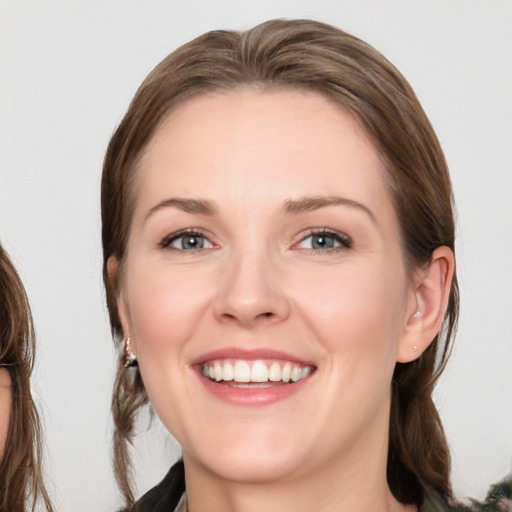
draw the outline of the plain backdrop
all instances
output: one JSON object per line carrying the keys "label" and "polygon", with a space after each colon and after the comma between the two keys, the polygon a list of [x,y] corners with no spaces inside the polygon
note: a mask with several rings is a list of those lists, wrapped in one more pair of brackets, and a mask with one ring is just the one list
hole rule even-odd
{"label": "plain backdrop", "polygon": [[[47,448],[46,473],[58,511],[113,511],[120,502],[109,462],[111,426],[109,408],[115,355],[111,342],[102,289],[99,207],[99,188],[102,159],[108,140],[142,79],[168,53],[191,38],[213,28],[245,29],[272,17],[308,17],[334,24],[370,42],[386,55],[411,82],[437,130],[451,169],[458,209],[458,266],[462,295],[461,321],[453,358],[437,390],[437,400],[453,453],[453,478],[457,494],[482,498],[488,485],[512,470],[512,60],[512,2],[508,0],[317,0],[127,1],[4,1],[0,5],[0,238],[20,270],[32,303],[39,342],[34,387],[43,411]],[[148,430],[148,417],[142,417],[135,452],[139,492],[143,492],[161,478],[180,450],[156,419]]]}

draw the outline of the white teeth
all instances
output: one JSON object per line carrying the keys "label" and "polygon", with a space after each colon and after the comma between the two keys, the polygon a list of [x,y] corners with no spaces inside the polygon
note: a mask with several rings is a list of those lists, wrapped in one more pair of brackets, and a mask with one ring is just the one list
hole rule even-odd
{"label": "white teeth", "polygon": [[202,365],[201,372],[203,376],[217,382],[223,381],[227,382],[232,381],[239,383],[252,383],[281,382],[287,383],[292,382],[297,382],[309,376],[313,369],[313,366],[302,366],[298,364],[287,362],[280,363],[276,361],[266,363],[260,359],[252,362],[247,360],[227,361],[218,360]]}
{"label": "white teeth", "polygon": [[214,376],[216,381],[220,381],[223,380],[223,369],[220,363],[216,362],[214,365]]}
{"label": "white teeth", "polygon": [[232,381],[234,378],[234,369],[232,365],[228,362],[224,364],[223,373],[223,380],[226,381]]}
{"label": "white teeth", "polygon": [[285,382],[289,382],[289,381],[291,377],[291,371],[292,371],[290,363],[286,363],[282,371],[282,375],[281,379]]}
{"label": "white teeth", "polygon": [[298,367],[294,367],[291,373],[291,380],[294,382],[296,382],[302,378],[302,372],[301,368]]}
{"label": "white teeth", "polygon": [[269,373],[268,369],[263,362],[259,361],[255,361],[251,369],[250,377],[251,382],[268,382]]}
{"label": "white teeth", "polygon": [[268,374],[268,380],[272,381],[273,382],[277,382],[281,380],[281,368],[279,364],[280,363],[274,362],[269,369]]}
{"label": "white teeth", "polygon": [[247,362],[243,361],[236,361],[234,368],[234,381],[239,382],[245,383],[246,382],[250,382],[251,378],[251,370]]}

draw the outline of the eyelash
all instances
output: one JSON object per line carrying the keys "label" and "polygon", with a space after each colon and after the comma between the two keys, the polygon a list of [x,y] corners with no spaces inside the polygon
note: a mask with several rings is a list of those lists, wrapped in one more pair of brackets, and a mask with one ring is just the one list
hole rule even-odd
{"label": "eyelash", "polygon": [[[216,248],[217,246],[211,242],[204,232],[198,229],[191,228],[187,228],[167,236],[159,243],[159,247],[163,249],[181,250],[189,252],[194,252],[206,249]],[[344,234],[330,229],[323,228],[321,229],[312,229],[307,232],[295,246],[299,245],[309,238],[316,236],[328,238],[332,239],[341,245],[336,247],[318,248],[303,248],[304,251],[315,253],[322,252],[336,252],[352,248],[352,240]],[[201,238],[209,242],[209,247],[203,247],[186,249],[182,248],[173,248],[170,244],[184,237]]]}
{"label": "eyelash", "polygon": [[310,248],[304,248],[303,250],[314,253],[323,252],[336,252],[345,250],[351,248],[353,243],[350,237],[344,234],[337,231],[324,228],[320,229],[313,229],[309,230],[305,236],[301,238],[297,245],[302,243],[309,238],[316,236],[323,236],[327,238],[331,238],[340,245],[336,247],[330,247],[318,249]]}
{"label": "eyelash", "polygon": [[198,229],[191,228],[187,228],[167,236],[158,244],[162,249],[181,250],[185,251],[186,249],[180,248],[182,249],[170,247],[172,243],[184,237],[192,237],[201,238],[208,242],[209,242],[209,247],[190,248],[186,252],[195,252],[203,249],[216,248],[215,244],[205,235],[205,233]]}

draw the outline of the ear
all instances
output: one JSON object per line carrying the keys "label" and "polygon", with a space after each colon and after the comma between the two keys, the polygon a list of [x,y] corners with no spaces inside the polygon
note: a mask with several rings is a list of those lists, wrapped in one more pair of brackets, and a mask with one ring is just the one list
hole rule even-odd
{"label": "ear", "polygon": [[[108,277],[111,289],[115,297],[117,307],[117,311],[121,324],[124,339],[131,338],[131,325],[128,304],[122,291],[121,282],[119,274],[120,270],[119,267],[119,263],[116,257],[112,256],[107,261],[107,269]],[[132,338],[131,343],[132,353],[133,351],[135,343]]]}
{"label": "ear", "polygon": [[433,253],[428,267],[419,271],[415,280],[414,289],[414,298],[412,310],[408,312],[408,317],[399,344],[397,355],[397,362],[406,363],[417,359],[428,347],[440,330],[448,304],[455,267],[455,261],[453,251],[445,246],[436,249]]}

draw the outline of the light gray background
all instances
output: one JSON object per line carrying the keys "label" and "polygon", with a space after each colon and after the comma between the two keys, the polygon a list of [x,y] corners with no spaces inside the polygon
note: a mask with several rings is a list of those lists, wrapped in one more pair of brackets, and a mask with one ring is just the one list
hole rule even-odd
{"label": "light gray background", "polygon": [[[458,494],[482,497],[488,485],[512,470],[512,199],[512,2],[508,0],[407,0],[171,1],[11,1],[0,1],[0,230],[0,238],[13,257],[28,288],[36,322],[39,341],[35,389],[43,408],[48,452],[47,467],[49,486],[59,511],[113,511],[119,500],[110,470],[110,435],[109,402],[114,362],[101,281],[99,187],[102,158],[109,138],[141,80],[170,50],[211,28],[246,28],[266,19],[278,17],[310,17],[335,24],[371,42],[399,67],[415,88],[438,133],[450,164],[459,212],[458,268],[462,291],[462,310],[460,328],[453,358],[436,396],[453,452],[453,479]],[[147,433],[145,417],[136,443],[137,477],[140,492],[158,481],[179,450],[156,421]]]}

